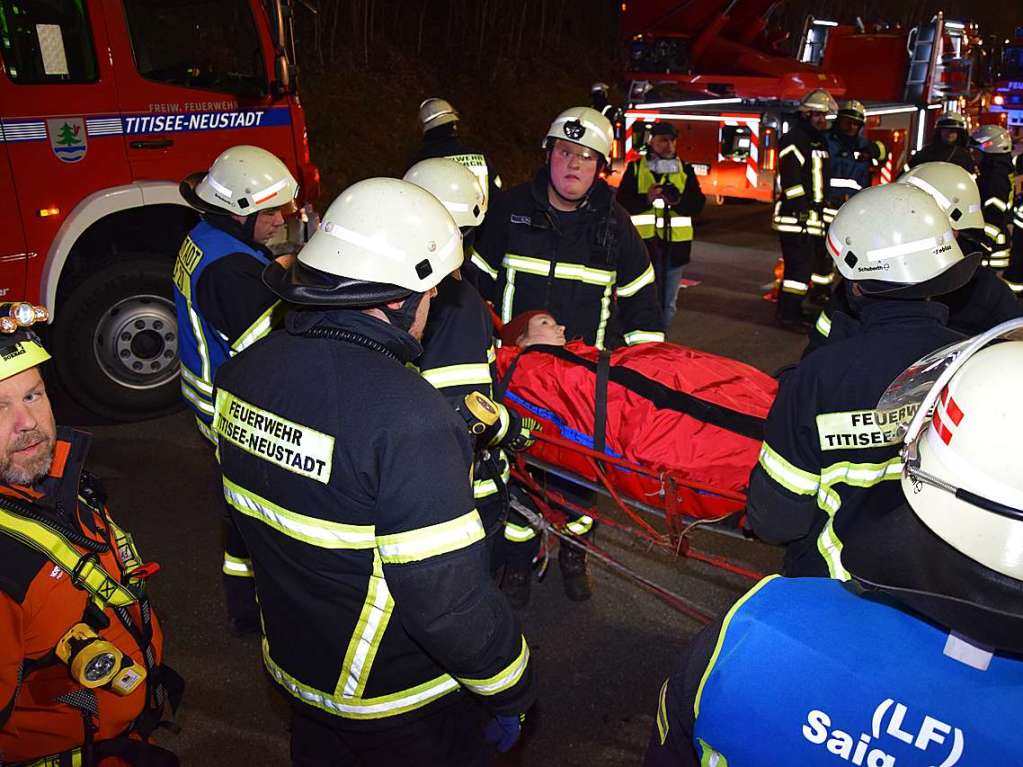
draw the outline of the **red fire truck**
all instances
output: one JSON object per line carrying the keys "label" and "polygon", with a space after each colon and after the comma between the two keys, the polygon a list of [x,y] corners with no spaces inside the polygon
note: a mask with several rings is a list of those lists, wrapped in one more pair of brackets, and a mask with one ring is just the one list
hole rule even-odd
{"label": "red fire truck", "polygon": [[319,174],[310,161],[304,116],[295,90],[290,0],[0,0],[0,298],[45,303],[53,316],[48,335],[59,380],[83,406],[108,417],[131,419],[169,411],[179,402],[177,335],[170,276],[174,255],[197,217],[178,194],[178,182],[191,172],[207,168],[216,154],[235,144],[256,144],[283,158],[298,179],[303,203],[316,200]]}
{"label": "red fire truck", "polygon": [[992,112],[1005,114],[1008,126],[1019,131],[1023,131],[1023,26],[1015,30],[1014,37],[1005,40],[1001,48],[1001,56],[996,68],[997,72],[994,88],[993,102],[990,108]]}
{"label": "red fire truck", "polygon": [[939,109],[957,104],[970,87],[969,29],[964,24],[938,17],[908,32],[897,27],[850,25],[808,17],[796,59],[778,52],[779,37],[770,27],[770,15],[779,3],[764,0],[702,0],[686,3],[664,0],[625,6],[625,31],[629,39],[629,105],[620,124],[621,147],[615,151],[620,164],[637,156],[645,126],[660,119],[674,122],[679,133],[678,152],[693,164],[704,192],[718,198],[733,197],[770,202],[774,198],[778,140],[793,122],[799,98],[814,88],[825,88],[837,97],[854,97],[864,102],[867,110],[866,134],[887,144],[890,159],[875,171],[875,183],[891,181],[907,156],[926,141]]}

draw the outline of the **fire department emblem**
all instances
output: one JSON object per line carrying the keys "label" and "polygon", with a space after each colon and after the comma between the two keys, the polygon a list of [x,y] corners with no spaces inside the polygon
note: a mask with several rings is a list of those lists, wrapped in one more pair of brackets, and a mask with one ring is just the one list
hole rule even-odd
{"label": "fire department emblem", "polygon": [[563,127],[563,132],[569,139],[578,140],[582,138],[586,129],[578,120],[573,120],[565,123]]}
{"label": "fire department emblem", "polygon": [[85,123],[82,118],[59,118],[46,121],[50,144],[55,156],[64,163],[75,163],[83,159],[87,152],[87,133]]}

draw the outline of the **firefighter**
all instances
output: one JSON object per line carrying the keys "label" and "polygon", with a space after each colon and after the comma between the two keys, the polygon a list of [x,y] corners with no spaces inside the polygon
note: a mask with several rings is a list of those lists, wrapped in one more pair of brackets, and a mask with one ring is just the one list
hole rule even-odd
{"label": "firefighter", "polygon": [[[285,226],[285,217],[296,212],[297,183],[283,162],[262,148],[242,145],[230,148],[217,157],[207,173],[194,173],[181,183],[180,191],[185,200],[201,214],[201,219],[182,244],[173,271],[181,363],[181,386],[186,405],[193,411],[200,432],[215,448],[213,387],[214,377],[221,364],[267,334],[280,319],[281,301],[262,283],[261,272],[275,258],[266,246]],[[223,524],[224,552],[222,578],[229,621],[236,635],[255,634],[259,628],[251,568],[244,545],[225,512]],[[294,256],[280,256],[285,265]]]}
{"label": "firefighter", "polygon": [[937,161],[954,163],[976,176],[977,170],[973,157],[968,148],[968,128],[966,118],[962,113],[953,111],[943,111],[937,120],[930,143],[914,153],[910,157],[906,170],[913,168],[924,163]]}
{"label": "firefighter", "polygon": [[966,283],[976,269],[980,255],[963,256],[945,214],[929,194],[906,184],[890,184],[861,191],[842,207],[829,230],[827,245],[860,320],[841,340],[834,340],[811,354],[781,380],[778,394],[767,419],[759,462],[750,475],[747,518],[754,533],[766,542],[787,545],[783,570],[785,574],[847,577],[841,556],[845,534],[873,510],[890,508],[897,493],[899,425],[907,412],[880,412],[874,407],[887,384],[912,361],[963,336],[947,328],[948,307],[925,299],[953,291]]}
{"label": "firefighter", "polygon": [[[918,165],[897,180],[915,187],[931,195],[947,216],[961,250],[966,254],[979,253],[984,222],[979,191],[974,177],[960,166],[951,163],[934,162]],[[949,308],[948,327],[965,335],[974,335],[985,331],[1003,322],[1023,315],[1023,307],[1006,284],[990,269],[978,269],[967,283],[959,289],[935,298]],[[804,356],[828,342],[855,334],[858,323],[858,311],[850,303],[844,283],[840,280],[810,333]]]}
{"label": "firefighter", "polygon": [[473,251],[471,262],[481,294],[493,303],[504,323],[524,311],[545,308],[566,325],[569,338],[580,337],[601,349],[609,345],[609,321],[615,313],[620,320],[626,345],[664,340],[663,323],[657,306],[655,276],[645,246],[609,187],[600,177],[600,171],[607,166],[611,145],[611,124],[591,107],[565,109],[552,123],[543,144],[547,162],[532,180],[509,190],[491,209]]}
{"label": "firefighter", "polygon": [[678,158],[676,151],[677,131],[671,122],[655,122],[647,133],[647,152],[628,164],[617,191],[617,199],[632,216],[632,222],[646,243],[654,269],[665,329],[670,328],[677,306],[677,297],[685,265],[690,262],[693,233],[693,218],[703,210],[705,199],[692,166]]}
{"label": "firefighter", "polygon": [[409,164],[409,168],[424,159],[442,157],[456,161],[468,167],[478,179],[484,191],[488,205],[492,203],[502,186],[501,179],[484,153],[466,144],[458,134],[460,115],[448,101],[438,98],[427,98],[420,104],[418,112],[418,123],[422,136],[422,144]]}
{"label": "firefighter", "polygon": [[[534,697],[528,647],[505,600],[488,575],[483,526],[473,504],[469,482],[472,454],[469,432],[478,422],[472,413],[456,414],[438,391],[407,365],[421,354],[420,340],[437,284],[462,263],[460,232],[441,202],[422,189],[402,180],[374,178],[350,186],[326,211],[321,225],[289,269],[272,263],[263,278],[281,298],[299,307],[286,316],[285,326],[222,366],[216,381],[217,427],[225,496],[252,556],[264,632],[262,658],[270,675],[292,699],[292,759],[295,766],[335,764],[487,764],[487,737],[505,751],[518,739],[521,717]],[[484,728],[480,715],[486,710],[491,718]]]}
{"label": "firefighter", "polygon": [[143,562],[130,535],[116,525],[110,517],[102,484],[84,468],[90,441],[88,434],[56,426],[39,367],[50,358],[30,326],[47,318],[46,310],[26,303],[0,305],[0,495],[0,654],[0,757],[5,765],[50,765],[149,764],[169,767],[178,763],[173,755],[147,741],[160,719],[168,689],[174,690],[175,707],[182,683],[169,669],[161,670],[163,632],[146,594],[147,579],[159,566]]}
{"label": "firefighter", "polygon": [[1010,259],[1009,228],[1012,219],[1013,203],[1014,172],[1011,154],[1013,141],[1007,130],[997,125],[983,125],[970,135],[971,144],[978,157],[978,173],[977,182],[982,201],[982,207],[985,221],[981,243],[986,253],[983,265],[998,270],[1008,268]]}
{"label": "firefighter", "polygon": [[836,210],[857,192],[869,186],[871,169],[885,162],[888,153],[884,143],[878,140],[871,141],[861,134],[866,118],[864,105],[855,99],[840,102],[835,121],[831,128],[824,134],[830,157],[829,198],[831,207]]}
{"label": "firefighter", "polygon": [[1020,182],[1023,178],[1023,154],[1015,156],[1014,165],[1016,185],[1014,192],[1013,227],[1012,244],[1009,267],[1003,274],[1003,279],[1017,297],[1023,296],[1023,187],[1020,186]]}
{"label": "firefighter", "polygon": [[[456,271],[439,284],[437,295],[432,301],[422,341],[423,353],[417,362],[422,376],[442,393],[455,410],[464,409],[466,396],[478,392],[492,399],[495,373],[494,327],[489,309],[474,287]],[[474,440],[473,489],[476,508],[482,519],[491,556],[491,570],[496,571],[499,563],[497,550],[508,514],[508,483],[510,479],[510,462],[504,450],[520,451],[532,444],[531,429],[537,425],[535,419],[525,419],[497,402],[499,421]],[[486,213],[484,194],[476,178],[465,166],[447,159],[433,158],[416,163],[405,175],[404,179],[428,191],[440,200],[461,230],[464,243],[483,221]]]}
{"label": "firefighter", "polygon": [[[908,435],[905,463],[898,477],[902,492],[892,508],[855,531],[848,543],[848,562],[856,584],[809,578],[767,578],[738,600],[728,613],[699,633],[688,647],[683,665],[661,688],[657,715],[645,761],[646,767],[695,767],[699,765],[856,765],[1023,764],[1023,734],[1017,724],[1023,669],[1023,569],[1018,543],[1023,535],[1023,451],[1019,450],[1023,413],[1018,405],[1018,383],[1023,375],[1023,342],[1004,341],[969,355],[947,383],[932,386],[927,400],[938,404],[934,420],[921,418],[922,429]],[[917,400],[906,400],[906,406],[924,408]]]}
{"label": "firefighter", "polygon": [[833,210],[826,203],[829,181],[829,157],[827,143],[823,137],[828,115],[837,111],[837,103],[826,90],[818,89],[807,94],[798,105],[798,117],[789,132],[781,138],[778,157],[780,162],[779,197],[775,205],[772,227],[779,233],[784,269],[778,303],[778,320],[783,328],[805,333],[809,326],[804,318],[802,306],[812,284],[826,288],[834,280],[823,244],[825,226],[833,216]]}

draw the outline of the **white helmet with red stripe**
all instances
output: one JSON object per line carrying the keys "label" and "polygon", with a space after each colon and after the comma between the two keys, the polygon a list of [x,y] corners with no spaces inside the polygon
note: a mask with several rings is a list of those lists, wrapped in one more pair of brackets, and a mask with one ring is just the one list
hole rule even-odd
{"label": "white helmet with red stripe", "polygon": [[[1023,424],[1023,410],[1018,406],[1019,383],[1023,378],[1023,340],[1005,340],[985,345],[972,339],[953,362],[955,368],[939,377],[930,394],[938,397],[928,424],[921,413],[909,428],[902,485],[907,500],[917,516],[936,535],[965,556],[1005,576],[1023,581],[1023,451],[1019,448]],[[1016,325],[1015,335],[1019,337],[1019,320],[1002,326]],[[930,403],[926,398],[920,407],[926,409]]]}
{"label": "white helmet with red stripe", "polygon": [[259,147],[240,145],[225,150],[214,161],[208,172],[194,187],[194,194],[200,201],[217,210],[241,216],[248,216],[263,210],[279,208],[286,214],[296,211],[295,201],[298,191],[298,184],[285,164],[273,154]]}
{"label": "white helmet with red stripe", "polygon": [[826,247],[843,278],[856,283],[865,295],[891,294],[903,298],[919,298],[944,294],[960,287],[968,281],[977,267],[979,256],[966,258],[957,243],[947,216],[930,194],[907,184],[888,184],[866,188],[855,195],[840,208],[828,232]]}

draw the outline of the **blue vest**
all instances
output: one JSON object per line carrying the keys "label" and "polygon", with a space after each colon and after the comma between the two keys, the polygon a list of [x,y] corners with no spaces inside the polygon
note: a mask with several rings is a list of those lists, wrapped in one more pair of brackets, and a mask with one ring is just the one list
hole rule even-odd
{"label": "blue vest", "polygon": [[884,767],[966,767],[1023,765],[1023,729],[1019,722],[1023,705],[1023,662],[995,655],[984,672],[943,655],[947,633],[892,606],[851,594],[840,582],[829,579],[784,579],[776,576],[762,581],[730,610],[696,699],[694,742],[702,764],[723,767],[768,767],[774,765]]}
{"label": "blue vest", "polygon": [[173,277],[178,326],[182,393],[189,407],[195,412],[201,433],[216,445],[216,439],[212,427],[214,410],[213,397],[213,379],[220,365],[231,356],[267,334],[271,328],[271,315],[277,304],[258,317],[244,333],[232,342],[210,324],[193,301],[200,278],[205,269],[225,256],[236,253],[248,254],[264,265],[271,263],[266,256],[249,245],[202,220],[189,234],[184,241],[175,262]]}
{"label": "blue vest", "polygon": [[[843,140],[829,130],[823,134],[828,146],[830,157],[830,180],[832,197],[846,198],[858,191],[870,185],[870,171],[872,160],[868,153],[870,142],[860,134],[853,141]],[[850,181],[859,186],[846,185]]]}

